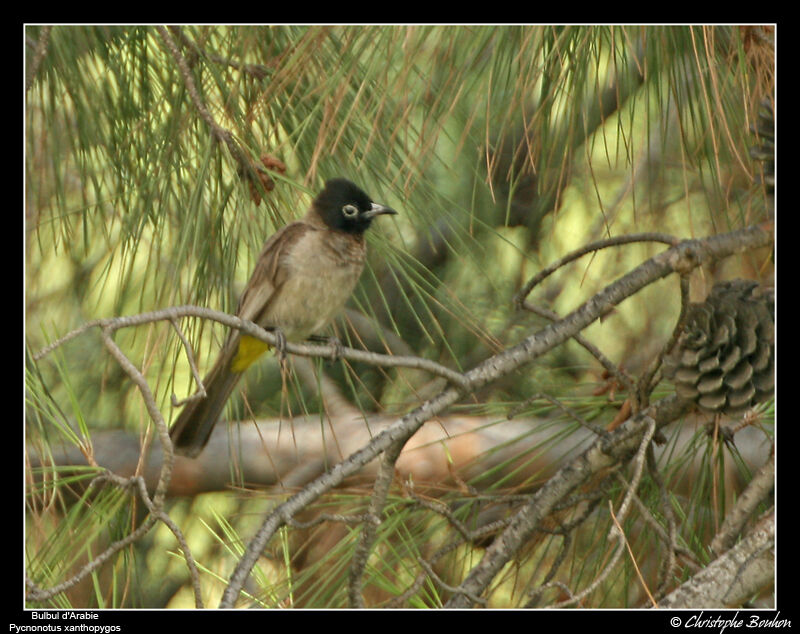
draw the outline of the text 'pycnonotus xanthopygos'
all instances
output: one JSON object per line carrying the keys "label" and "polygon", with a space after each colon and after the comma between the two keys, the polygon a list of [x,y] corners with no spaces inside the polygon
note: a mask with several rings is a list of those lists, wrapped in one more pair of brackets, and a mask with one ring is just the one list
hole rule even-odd
{"label": "text 'pycnonotus xanthopygos'", "polygon": [[[309,210],[301,220],[288,224],[269,238],[263,247],[251,277],[240,298],[236,315],[242,319],[251,321],[268,330],[277,330],[287,341],[301,341],[321,331],[336,316],[350,296],[363,270],[366,254],[364,233],[377,215],[398,213],[388,207],[373,203],[368,195],[347,179],[338,178],[327,181],[324,188],[313,201]],[[169,432],[177,453],[194,458],[203,449],[233,389],[243,373],[269,346],[234,329],[229,335],[214,365],[203,381],[207,396],[187,403]]]}

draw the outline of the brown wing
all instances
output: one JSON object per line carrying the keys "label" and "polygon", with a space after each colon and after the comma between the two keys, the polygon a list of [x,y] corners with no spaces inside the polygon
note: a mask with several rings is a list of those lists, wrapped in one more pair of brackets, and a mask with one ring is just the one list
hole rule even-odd
{"label": "brown wing", "polygon": [[258,259],[254,270],[239,300],[237,314],[240,318],[257,322],[259,315],[264,314],[265,310],[274,296],[276,291],[284,282],[288,274],[285,264],[287,260],[285,256],[295,243],[299,240],[309,231],[317,231],[314,227],[303,222],[295,222],[287,225],[271,236],[264,245]]}
{"label": "brown wing", "polygon": [[[174,423],[170,433],[177,452],[184,455],[196,456],[206,444],[217,421],[222,414],[226,403],[241,375],[241,371],[231,371],[231,363],[239,349],[240,334],[238,330],[232,329],[212,369],[203,380],[207,393],[206,398],[193,401],[187,404]],[[301,222],[295,222],[284,227],[269,238],[262,249],[251,277],[240,298],[237,313],[238,317],[259,323],[259,317],[263,315],[277,295],[287,277],[285,254],[309,231],[317,231],[311,225]]]}

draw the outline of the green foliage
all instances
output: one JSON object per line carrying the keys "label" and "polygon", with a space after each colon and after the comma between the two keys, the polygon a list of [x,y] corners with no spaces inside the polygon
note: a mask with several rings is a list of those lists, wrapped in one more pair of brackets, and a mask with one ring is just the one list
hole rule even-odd
{"label": "green foliage", "polygon": [[[542,266],[590,240],[637,231],[668,231],[679,237],[702,236],[759,221],[767,215],[764,192],[754,184],[755,167],[748,154],[756,103],[773,92],[739,30],[727,27],[367,26],[189,26],[166,30],[183,53],[196,96],[157,28],[144,26],[54,26],[47,49],[26,96],[26,338],[32,351],[89,320],[191,303],[232,312],[264,240],[277,228],[301,215],[325,178],[344,175],[402,214],[370,235],[370,264],[349,307],[367,321],[341,320],[335,330],[346,344],[424,357],[461,370],[533,333],[545,320],[514,309],[512,295]],[[76,426],[84,437],[98,427],[141,429],[148,418],[131,384],[90,332],[29,368],[29,436],[38,441],[43,429],[31,420]],[[487,388],[463,413],[498,412],[502,415],[537,391],[559,396],[607,424],[620,404],[593,398],[602,368],[572,341],[527,370]],[[670,334],[679,310],[677,283],[674,279],[639,294],[582,333],[633,374],[651,359]],[[168,421],[171,395],[185,396],[194,389],[182,346],[168,323],[118,332],[117,342],[144,372]],[[398,595],[416,573],[410,563],[447,522],[419,521],[399,502],[382,528],[381,562],[369,562],[368,584]],[[585,258],[554,275],[537,299],[562,315],[660,247],[633,245]],[[338,364],[324,369],[363,410],[405,412],[429,386],[428,375]],[[316,390],[295,379],[286,402],[274,360],[247,374],[248,405],[260,413],[319,410]],[[286,172],[269,171],[275,185],[257,204],[229,146],[219,141],[198,108],[195,96],[253,162],[268,154],[286,163]],[[326,588],[303,586],[308,604],[346,603],[343,585],[352,539],[336,545]],[[222,328],[189,319],[183,326],[204,369],[225,335]],[[409,605],[441,605],[440,589],[427,582]],[[43,27],[27,27],[28,70]],[[751,272],[764,264],[755,257],[726,265]],[[53,575],[50,552],[40,552],[34,562]],[[220,538],[228,545],[237,529],[219,522]],[[77,517],[69,524],[76,531],[91,530]],[[103,519],[122,511],[108,501]],[[53,403],[69,403],[69,414],[57,413]],[[503,589],[509,602],[521,601],[515,590]],[[280,604],[270,589],[263,604]],[[285,589],[299,580],[282,578]]]}

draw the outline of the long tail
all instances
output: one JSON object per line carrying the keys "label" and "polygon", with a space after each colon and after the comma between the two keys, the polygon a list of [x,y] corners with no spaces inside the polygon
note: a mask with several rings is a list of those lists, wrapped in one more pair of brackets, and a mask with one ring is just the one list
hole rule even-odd
{"label": "long tail", "polygon": [[243,373],[231,371],[231,362],[238,347],[238,336],[231,339],[220,353],[216,362],[203,381],[207,396],[186,404],[171,428],[170,433],[176,454],[195,458],[207,443],[214,427],[222,414],[226,403]]}

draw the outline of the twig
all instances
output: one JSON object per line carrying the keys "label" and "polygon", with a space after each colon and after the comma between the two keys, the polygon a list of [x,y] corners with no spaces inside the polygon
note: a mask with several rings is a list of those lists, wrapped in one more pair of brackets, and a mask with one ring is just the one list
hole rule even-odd
{"label": "twig", "polygon": [[631,503],[631,501],[638,489],[641,479],[645,462],[646,454],[655,433],[656,427],[656,421],[650,416],[646,414],[643,418],[646,428],[636,454],[633,460],[634,470],[634,474],[625,496],[616,517],[623,521],[627,516]]}
{"label": "twig", "polygon": [[136,531],[130,535],[112,544],[100,555],[96,557],[72,577],[61,584],[45,590],[39,588],[31,580],[27,579],[29,592],[26,598],[30,601],[40,601],[49,599],[77,583],[121,549],[132,543],[131,535],[138,537],[146,533],[156,520],[164,523],[173,533],[186,557],[195,596],[195,603],[197,608],[202,608],[203,604],[200,589],[199,572],[181,530],[163,510],[156,507],[147,492],[144,478],[137,476],[126,478],[106,470],[93,479],[90,484],[94,486],[103,481],[108,481],[120,488],[125,489],[136,490],[151,514],[147,521]]}
{"label": "twig", "polygon": [[[592,356],[596,358],[601,365],[623,385],[629,394],[634,394],[634,387],[632,382],[625,372],[604,355],[598,348],[581,334],[574,334],[573,339],[580,345],[586,349]],[[521,308],[552,321],[556,321],[560,318],[557,313],[542,307],[535,306],[526,300],[521,301]]]}
{"label": "twig", "polygon": [[158,508],[162,508],[171,476],[174,460],[174,453],[167,425],[144,376],[124,354],[111,337],[112,330],[105,326],[101,331],[101,336],[107,348],[123,369],[138,387],[149,415],[155,425],[161,443],[163,454],[163,460],[160,474],[153,498],[154,505]]}
{"label": "twig", "polygon": [[394,475],[396,461],[402,450],[405,442],[397,441],[383,453],[370,501],[368,516],[377,520],[372,522],[365,523],[355,550],[349,572],[348,583],[348,595],[350,607],[363,608],[364,604],[361,588],[364,571],[377,534],[380,518]]}
{"label": "twig", "polygon": [[[674,409],[677,399],[670,396],[634,417],[605,437],[599,438],[584,452],[565,465],[532,496],[530,502],[522,507],[507,528],[486,551],[481,561],[469,574],[460,587],[467,591],[463,594],[458,594],[451,598],[446,607],[457,608],[468,607],[467,593],[474,595],[479,594],[505,565],[512,555],[527,542],[530,534],[538,528],[542,520],[550,514],[561,500],[596,474],[603,472],[628,457],[632,451],[637,450],[637,458],[651,438],[657,426],[665,424],[681,411]],[[628,502],[624,501],[620,511],[621,516],[627,513]],[[584,590],[577,599],[586,595]]]}
{"label": "twig", "polygon": [[193,378],[198,387],[197,393],[186,399],[178,400],[173,393],[171,400],[173,407],[179,407],[187,402],[201,398],[205,398],[207,394],[194,358],[194,354],[191,345],[180,327],[177,318],[170,318],[169,320],[179,337],[183,345],[189,363]]}
{"label": "twig", "polygon": [[514,297],[514,303],[520,307],[525,299],[536,286],[561,267],[589,253],[610,247],[639,242],[660,242],[673,247],[678,245],[679,241],[676,237],[666,234],[654,232],[650,232],[613,237],[591,243],[573,251],[537,273]]}
{"label": "twig", "polygon": [[538,393],[529,397],[509,412],[508,419],[510,419],[522,409],[534,401],[542,399],[547,401],[561,410],[582,426],[597,436],[603,436],[607,433],[603,428],[592,424],[582,418],[575,411],[563,404],[560,400],[545,393]]}
{"label": "twig", "polygon": [[561,581],[553,580],[539,586],[532,591],[531,595],[531,599],[529,603],[529,607],[536,607],[535,603],[544,591],[553,588],[558,588],[568,595],[570,603],[575,598],[571,588]]}
{"label": "twig", "polygon": [[202,609],[203,605],[198,568],[184,536],[181,530],[163,509],[155,505],[148,494],[144,478],[140,476],[133,476],[129,478],[125,478],[106,470],[106,472],[94,480],[106,479],[110,481],[121,488],[135,488],[146,507],[155,518],[165,524],[175,537],[185,557],[190,574],[195,600],[195,608]]}
{"label": "twig", "polygon": [[653,606],[658,608],[658,605],[649,589],[643,577],[632,550],[630,544],[625,535],[619,520],[614,513],[611,501],[609,499],[609,508],[611,517],[614,523],[614,526],[620,537],[620,541],[625,547],[633,564],[635,570],[640,582]]}
{"label": "twig", "polygon": [[665,483],[656,463],[655,455],[652,444],[648,447],[647,458],[648,471],[652,480],[658,488],[661,508],[667,523],[666,532],[655,519],[649,509],[645,510],[637,495],[634,499],[645,521],[655,528],[657,534],[665,542],[667,556],[661,559],[659,575],[660,580],[656,590],[658,597],[670,578],[676,565],[676,553],[680,552],[683,556],[695,561],[696,559],[693,554],[687,550],[678,547],[675,515],[671,505],[671,500]]}
{"label": "twig", "polygon": [[476,537],[476,532],[469,530],[465,524],[456,518],[449,506],[443,502],[436,500],[427,500],[423,498],[411,491],[406,493],[414,500],[415,504],[432,511],[444,517],[449,523],[461,536],[465,542],[472,542]]}
{"label": "twig", "polygon": [[[594,493],[594,498],[582,511],[578,516],[566,524],[562,524],[557,530],[543,531],[562,536],[563,542],[558,554],[550,567],[541,584],[529,592],[530,598],[526,607],[531,608],[538,606],[539,599],[545,590],[557,586],[565,590],[566,586],[552,579],[566,556],[572,539],[570,532],[589,517],[605,492],[601,484]],[[567,593],[571,599],[575,596],[569,589]],[[568,506],[564,505],[556,505],[556,508]]]}
{"label": "twig", "polygon": [[168,29],[163,26],[156,27],[170,54],[175,60],[191,100],[201,117],[210,128],[214,137],[219,141],[225,143],[237,163],[249,174],[254,175],[256,170],[253,164],[235,140],[232,133],[218,124],[206,106],[201,97],[193,78],[189,64],[179,49]]}
{"label": "twig", "polygon": [[363,514],[350,515],[322,513],[313,519],[305,522],[298,521],[293,518],[286,522],[290,527],[301,529],[307,529],[321,524],[327,522],[338,522],[349,526],[364,523],[380,524],[380,520],[367,513]]}
{"label": "twig", "polygon": [[[642,517],[649,527],[653,529],[659,539],[663,541],[673,552],[673,556],[667,558],[673,562],[675,553],[690,561],[695,569],[699,569],[700,566],[696,556],[689,550],[677,544],[674,528],[674,520],[669,523],[669,532],[661,525],[637,495],[632,499]],[[629,486],[627,482],[619,475],[625,486]],[[669,566],[665,565],[665,569],[673,569]]]}
{"label": "twig", "polygon": [[[647,450],[655,433],[656,423],[652,417],[645,415],[641,421],[646,425],[636,453],[632,460],[634,467],[634,475],[618,512],[614,514],[613,503],[609,499],[609,511],[614,525],[609,532],[609,539],[616,538],[617,546],[610,560],[598,576],[585,589],[566,600],[558,603],[550,607],[556,608],[565,607],[579,602],[593,592],[608,576],[615,567],[621,557],[622,553],[627,549],[633,559],[633,555],[621,525],[628,513],[631,502],[640,483]],[[649,592],[642,578],[642,582],[649,596]],[[634,566],[638,569],[634,560]]]}
{"label": "twig", "polygon": [[[239,330],[243,333],[274,346],[278,341],[274,333],[265,330],[254,323],[229,314],[202,307],[185,305],[128,316],[93,320],[70,332],[43,348],[33,356],[34,360],[39,360],[61,345],[94,327],[106,328],[112,330],[141,325],[157,321],[170,320],[191,316],[208,319]],[[384,367],[403,367],[423,370],[444,378],[461,389],[468,390],[469,386],[464,375],[432,361],[419,357],[386,355],[378,353],[326,344],[322,345],[316,344],[286,342],[286,351],[300,356],[328,358],[334,360],[338,358]]]}
{"label": "twig", "polygon": [[191,49],[192,53],[197,56],[205,58],[217,63],[227,65],[246,74],[251,75],[259,79],[263,79],[273,71],[270,67],[262,64],[254,64],[239,62],[231,58],[227,58],[213,53],[209,53],[194,41],[187,36],[179,26],[168,26],[169,30],[177,36],[184,45]]}
{"label": "twig", "polygon": [[[429,576],[424,567],[421,573],[419,573],[415,579],[403,593],[393,598],[387,603],[385,607],[392,608],[402,607],[405,601],[416,593]],[[457,539],[437,549],[430,558],[429,565],[432,565],[444,556],[459,547],[463,542]]]}
{"label": "twig", "polygon": [[661,351],[641,374],[635,392],[633,392],[636,396],[639,406],[646,406],[649,401],[649,396],[653,388],[657,383],[654,378],[661,366],[664,355],[668,353],[673,347],[680,336],[687,311],[689,303],[689,279],[688,275],[681,275],[680,282],[681,309],[673,331],[667,343],[663,346]]}
{"label": "twig", "polygon": [[[457,588],[452,586],[443,581],[436,573],[433,569],[422,557],[418,557],[418,562],[428,575],[446,590],[450,592],[462,592]],[[468,596],[474,602],[483,605],[487,605],[487,600],[478,596]]]}
{"label": "twig", "polygon": [[112,544],[104,551],[85,564],[75,575],[61,583],[46,589],[40,588],[27,577],[26,583],[28,590],[25,600],[34,602],[46,600],[72,587],[103,564],[115,554],[127,546],[135,542],[148,533],[157,520],[154,516],[150,515],[145,520],[142,525],[126,536]]}

